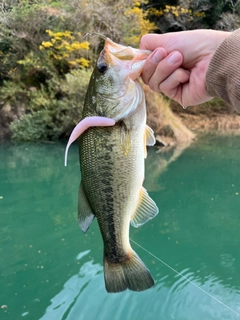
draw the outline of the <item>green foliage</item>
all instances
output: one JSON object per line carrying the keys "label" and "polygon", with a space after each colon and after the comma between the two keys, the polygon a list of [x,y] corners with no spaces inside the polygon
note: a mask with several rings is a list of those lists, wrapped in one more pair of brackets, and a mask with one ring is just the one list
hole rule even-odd
{"label": "green foliage", "polygon": [[23,115],[20,119],[16,121],[11,124],[11,128],[13,132],[13,138],[20,140],[39,140],[37,139],[45,140],[49,139],[49,131],[52,127],[48,125],[52,123],[52,118],[46,110],[40,110],[32,114],[27,114]]}
{"label": "green foliage", "polygon": [[56,23],[48,13],[37,3],[30,3],[25,0],[18,3],[6,12],[0,12],[0,50],[3,54],[0,55],[0,79],[10,78],[9,73],[11,70],[17,67],[17,62],[23,58],[30,51],[37,51],[39,46],[44,39],[46,39],[46,35],[45,31],[50,25],[54,26]]}
{"label": "green foliage", "polygon": [[15,110],[22,110],[16,114],[16,120],[10,125],[14,138],[27,140],[36,139],[54,139],[69,134],[74,125],[81,119],[82,105],[91,71],[102,45],[102,38],[97,36],[91,37],[83,37],[89,33],[99,33],[123,44],[138,47],[141,36],[146,33],[157,31],[162,32],[210,27],[217,27],[226,30],[232,30],[240,25],[240,0],[235,0],[205,0],[201,1],[195,0],[141,0],[137,1],[127,0],[114,1],[110,0],[30,0],[0,0],[1,9],[0,14],[0,105],[6,105]]}
{"label": "green foliage", "polygon": [[172,31],[176,31],[196,29],[196,28],[203,27],[202,23],[207,11],[210,7],[209,0],[198,1],[196,0],[179,0],[176,5],[165,5],[157,9],[153,7],[149,8],[148,11],[150,16],[156,23],[161,33]]}
{"label": "green foliage", "polygon": [[216,24],[216,28],[228,31],[232,31],[240,27],[240,1],[238,0],[226,0],[224,3],[223,11],[220,15],[220,19],[217,20]]}
{"label": "green foliage", "polygon": [[[152,30],[154,26],[147,18],[141,7],[142,1],[136,2],[128,0],[120,0],[114,4],[109,0],[94,0],[90,1],[84,0],[61,0],[57,1],[43,0],[24,1],[11,0],[11,5],[7,6],[0,14],[0,102],[11,106],[22,105],[26,113],[11,123],[13,138],[24,140],[37,140],[56,139],[70,133],[72,128],[81,118],[82,107],[92,67],[100,50],[102,39],[96,36],[91,38],[83,38],[84,34],[96,32],[111,37],[114,41],[132,45],[138,45],[141,35]],[[91,51],[89,43],[91,39]]]}
{"label": "green foliage", "polygon": [[[91,73],[90,71],[80,70],[74,70],[67,74],[66,75],[65,79],[59,81],[59,78],[52,78],[47,81],[47,86],[42,85],[39,89],[31,86],[30,90],[21,91],[28,99],[28,112],[11,124],[11,129],[13,133],[13,138],[20,140],[53,140],[65,135],[69,135],[75,124],[81,119],[83,103],[83,97],[85,94]],[[19,92],[19,90],[15,90],[15,92]]]}
{"label": "green foliage", "polygon": [[154,31],[156,28],[155,24],[148,19],[148,12],[143,10],[141,6],[145,3],[147,2],[145,1],[135,1],[135,5],[127,7],[125,11],[124,10],[124,14],[127,18],[127,19],[131,21],[131,25],[134,21],[133,25],[135,26],[130,29],[129,30],[129,26],[126,25],[126,30],[125,34],[124,39],[126,43],[136,47],[139,45],[140,39],[144,34]]}
{"label": "green foliage", "polygon": [[234,30],[240,26],[240,0],[205,0],[201,1],[195,0],[183,0],[163,1],[159,0],[158,2],[150,1],[151,5],[146,7],[150,20],[156,23],[160,33],[174,31],[178,31],[203,28],[208,28],[230,30]]}
{"label": "green foliage", "polygon": [[40,46],[39,49],[46,52],[47,58],[52,61],[60,72],[64,72],[64,70],[61,70],[64,65],[70,69],[73,67],[78,68],[89,67],[89,61],[83,56],[85,55],[86,57],[88,52],[90,43],[87,41],[80,41],[77,39],[81,37],[81,33],[79,32],[75,35],[71,32],[67,30],[63,32],[55,32],[55,33],[50,30],[46,30],[46,31],[50,38],[50,41],[43,41]]}

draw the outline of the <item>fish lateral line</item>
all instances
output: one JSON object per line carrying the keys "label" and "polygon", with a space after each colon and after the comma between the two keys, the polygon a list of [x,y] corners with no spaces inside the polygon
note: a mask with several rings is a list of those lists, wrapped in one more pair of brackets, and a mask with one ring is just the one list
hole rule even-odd
{"label": "fish lateral line", "polygon": [[67,166],[67,161],[68,151],[71,144],[85,131],[89,128],[92,127],[101,127],[114,126],[116,121],[110,118],[99,116],[91,116],[85,118],[78,123],[73,130],[70,136],[65,150],[64,165],[65,166]]}

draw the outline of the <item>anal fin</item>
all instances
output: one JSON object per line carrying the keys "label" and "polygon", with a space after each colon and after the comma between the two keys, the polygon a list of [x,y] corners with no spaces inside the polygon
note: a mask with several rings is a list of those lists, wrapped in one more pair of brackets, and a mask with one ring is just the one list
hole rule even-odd
{"label": "anal fin", "polygon": [[134,215],[132,216],[131,221],[132,226],[137,227],[141,226],[149,220],[153,218],[157,215],[159,211],[157,206],[155,203],[149,196],[146,189],[142,187],[139,198],[139,205]]}
{"label": "anal fin", "polygon": [[80,184],[78,198],[78,219],[79,225],[81,229],[84,233],[86,233],[92,222],[95,216],[94,215],[90,206],[84,190],[83,188],[82,181]]}

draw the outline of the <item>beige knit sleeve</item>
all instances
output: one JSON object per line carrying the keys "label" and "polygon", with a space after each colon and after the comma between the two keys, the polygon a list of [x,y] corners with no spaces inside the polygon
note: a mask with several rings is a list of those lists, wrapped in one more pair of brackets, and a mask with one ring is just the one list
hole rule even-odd
{"label": "beige knit sleeve", "polygon": [[235,109],[240,112],[240,29],[236,29],[229,37],[227,37],[219,47],[213,57],[209,65],[206,77],[207,92],[212,96],[221,98]]}

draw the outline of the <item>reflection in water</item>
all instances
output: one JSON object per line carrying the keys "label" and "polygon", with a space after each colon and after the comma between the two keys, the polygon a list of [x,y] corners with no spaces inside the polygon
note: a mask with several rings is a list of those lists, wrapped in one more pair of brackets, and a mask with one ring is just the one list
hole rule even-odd
{"label": "reflection in water", "polygon": [[[63,289],[56,296],[51,299],[51,304],[46,310],[46,312],[42,318],[41,316],[41,320],[66,319],[67,314],[69,314],[76,299],[82,291],[95,276],[101,271],[102,271],[102,267],[98,264],[93,264],[91,260],[83,265],[80,269],[78,274],[71,277],[64,285]],[[77,258],[79,259],[89,253],[89,250],[80,254]]]}
{"label": "reflection in water", "polygon": [[156,191],[161,191],[161,186],[159,183],[159,179],[162,174],[167,170],[168,166],[178,158],[184,151],[184,150],[190,146],[191,142],[188,142],[179,144],[175,147],[168,147],[160,148],[154,147],[148,148],[145,172],[145,176],[144,185],[149,192]]}
{"label": "reflection in water", "polygon": [[149,268],[156,282],[155,288],[139,293],[127,291],[119,294],[108,294],[105,290],[102,266],[102,241],[96,220],[84,236],[77,224],[77,197],[79,182],[78,150],[76,144],[72,148],[67,169],[63,165],[63,159],[65,144],[58,143],[50,145],[37,143],[16,145],[8,144],[0,146],[0,273],[1,277],[0,306],[0,320],[22,319],[85,320],[133,320],[137,319],[158,320],[238,320],[238,316],[175,273],[156,258],[161,259],[186,277],[240,314],[240,275],[239,237],[240,217],[239,213],[240,199],[240,156],[239,139],[235,137],[204,137],[183,151],[173,149],[163,154],[150,147],[148,151],[145,186],[160,209],[159,215],[141,228],[130,230],[131,238],[152,253],[155,257],[133,244],[134,249]]}
{"label": "reflection in water", "polygon": [[[54,319],[63,320],[74,320],[97,319],[112,320],[114,314],[114,320],[131,319],[147,319],[151,320],[158,319],[177,319],[181,320],[204,319],[210,320],[221,319],[237,319],[237,313],[240,312],[237,296],[239,292],[230,289],[226,289],[218,279],[213,276],[208,276],[204,283],[189,269],[182,270],[181,273],[184,277],[177,275],[169,288],[166,281],[167,276],[158,279],[155,287],[147,291],[139,293],[128,291],[123,293],[111,294],[102,291],[103,281],[103,269],[101,265],[88,261],[80,268],[79,273],[71,277],[64,285],[62,290],[55,296],[51,300],[51,305],[47,307],[45,313],[39,320],[50,320]],[[225,292],[226,298],[224,302],[228,307],[223,305],[215,300],[221,298],[221,292]],[[212,298],[196,286],[202,287],[204,291],[208,290],[215,299]],[[195,286],[187,281],[186,278],[195,283]],[[89,252],[83,252],[83,256]]]}

